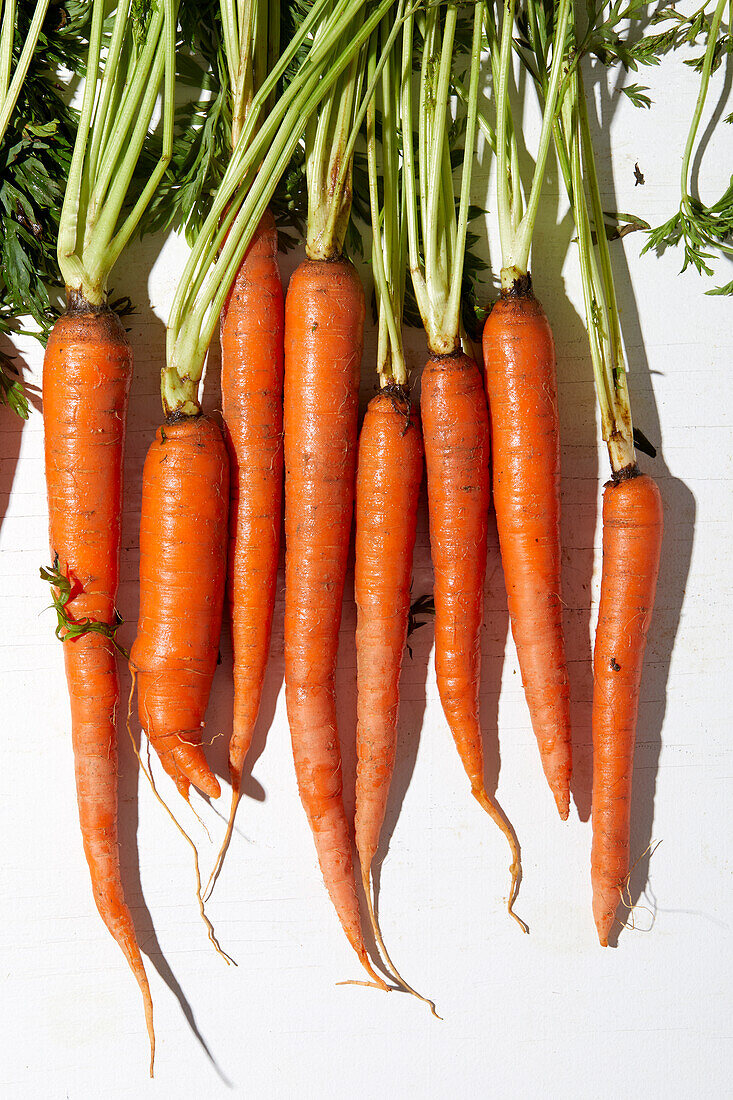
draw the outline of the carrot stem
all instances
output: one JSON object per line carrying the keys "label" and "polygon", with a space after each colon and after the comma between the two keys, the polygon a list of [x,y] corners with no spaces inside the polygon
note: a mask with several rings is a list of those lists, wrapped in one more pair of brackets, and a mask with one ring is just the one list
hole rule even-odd
{"label": "carrot stem", "polygon": [[438,7],[429,6],[425,15],[419,86],[420,94],[417,125],[418,135],[418,157],[416,162],[412,145],[413,119],[412,59],[414,28],[412,12],[406,15],[402,59],[402,98],[404,174],[409,263],[416,298],[431,351],[437,354],[450,354],[458,347],[460,331],[460,300],[469,209],[471,176],[478,116],[478,97],[483,0],[471,4],[473,26],[467,121],[458,216],[456,210],[448,133],[448,102],[459,4],[448,2],[443,20]]}
{"label": "carrot stem", "polygon": [[497,147],[498,151],[497,200],[502,259],[501,283],[503,288],[508,289],[520,278],[527,275],[530,249],[544,177],[544,170],[552,136],[553,125],[561,88],[568,29],[571,11],[571,0],[560,0],[555,24],[551,68],[545,98],[538,150],[525,212],[518,218],[521,184],[518,171],[518,159],[510,139],[513,123],[509,93],[516,0],[507,0],[502,20],[497,93]]}
{"label": "carrot stem", "polygon": [[[390,6],[391,0],[381,0],[361,22],[365,0],[337,0],[332,9],[329,0],[318,0],[282,55],[279,62],[255,94],[231,160],[179,282],[170,313],[167,335],[167,365],[162,374],[161,385],[164,409],[191,415],[198,408],[197,391],[206,353],[230,287],[278,182],[305,130],[307,121],[360,52]],[[260,117],[281,75],[325,11],[330,13],[325,31],[315,37],[292,82],[263,121]],[[354,31],[342,42],[344,21],[357,20]]]}
{"label": "carrot stem", "polygon": [[[59,265],[67,287],[81,294],[90,305],[99,306],[105,300],[108,277],[121,252],[133,234],[171,159],[173,134],[177,0],[165,0],[153,10],[146,27],[130,0],[118,4],[110,43],[101,71],[105,0],[94,0],[85,86],[77,134],[61,216],[58,243]],[[120,214],[150,127],[161,81],[164,87],[162,121],[162,151],[150,176],[126,218],[118,225]],[[138,36],[142,36],[142,47],[137,46]]]}

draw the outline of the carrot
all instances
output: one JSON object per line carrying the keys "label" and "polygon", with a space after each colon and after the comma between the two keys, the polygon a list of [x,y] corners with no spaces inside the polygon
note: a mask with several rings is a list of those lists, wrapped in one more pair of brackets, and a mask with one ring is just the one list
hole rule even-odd
{"label": "carrot", "polygon": [[510,914],[518,889],[520,873],[519,853],[514,834],[485,790],[483,751],[479,714],[480,636],[483,619],[483,586],[486,568],[488,513],[490,494],[489,467],[489,422],[481,375],[474,360],[457,350],[454,354],[430,356],[422,377],[421,404],[428,486],[431,554],[434,568],[435,636],[435,664],[437,681],[443,709],[471,785],[472,794],[505,834],[512,854],[511,885],[508,903]]}
{"label": "carrot", "polygon": [[355,835],[366,895],[370,895],[370,868],[379,844],[395,757],[400,674],[408,627],[413,550],[416,534],[418,496],[423,470],[423,447],[418,416],[403,391],[393,384],[374,397],[367,408],[359,439],[356,491],[355,589],[357,612],[356,645],[357,659],[357,754]]}
{"label": "carrot", "polygon": [[[44,416],[52,557],[56,558],[54,604],[63,606],[57,632],[63,639],[71,703],[77,791],[83,839],[99,913],[124,951],[142,991],[151,1049],[150,1076],[153,1072],[154,1039],[150,993],[121,884],[116,830],[117,760],[115,724],[119,697],[115,659],[116,599],[119,568],[123,448],[132,359],[123,328],[107,305],[109,276],[166,171],[172,154],[175,95],[177,0],[157,6],[144,21],[126,4],[118,4],[112,16],[104,0],[92,0],[83,93],[58,229],[57,256],[69,307],[52,331],[44,366]],[[157,104],[161,103],[159,153],[148,161],[149,175],[143,187],[137,169]],[[138,181],[130,195],[132,178]]]}
{"label": "carrot", "polygon": [[349,832],[342,796],[341,751],[338,737],[334,679],[354,496],[359,379],[365,310],[363,289],[353,265],[342,259],[323,261],[305,259],[293,273],[286,296],[284,414],[286,574],[284,638],[286,700],[299,793],[312,830],[324,881],[347,937],[367,971],[380,986],[388,988],[373,970],[364,945],[355,883]]}
{"label": "carrot", "polygon": [[[476,3],[465,21],[472,21],[471,60],[459,204],[456,203],[451,175],[444,170],[452,158],[449,99],[460,5],[449,2],[444,11],[429,7],[422,27],[421,88],[434,87],[434,94],[420,96],[418,155],[415,167],[412,141],[403,141],[410,271],[417,302],[425,329],[430,356],[422,376],[421,404],[427,476],[431,553],[434,568],[435,636],[435,667],[442,706],[475,798],[507,837],[512,857],[508,910],[526,932],[526,926],[512,911],[521,875],[518,847],[514,833],[486,791],[483,776],[483,745],[479,718],[480,647],[490,494],[488,414],[481,376],[475,361],[462,352],[461,305],[474,148],[476,137],[484,5]],[[405,21],[402,57],[402,124],[405,135],[413,133],[412,80],[413,18]]]}
{"label": "carrot", "polygon": [[[356,494],[355,574],[357,681],[357,758],[355,832],[368,915],[383,960],[400,988],[428,1004],[436,1018],[435,1003],[417,993],[401,976],[386,949],[373,900],[371,869],[380,839],[395,762],[400,676],[409,623],[412,564],[424,454],[419,418],[411,405],[402,332],[407,264],[407,240],[397,125],[400,118],[401,83],[399,53],[390,47],[401,30],[401,5],[394,5],[369,43],[366,78],[376,90],[366,109],[366,139],[372,245],[371,255],[378,320],[376,367],[381,392],[369,402],[359,439]],[[377,113],[380,117],[381,174],[377,153]]]}
{"label": "carrot", "polygon": [[562,605],[560,595],[560,545],[559,434],[554,345],[549,323],[527,280],[502,295],[487,318],[483,338],[485,377],[491,419],[494,501],[510,616],[525,692],[545,774],[563,821],[568,818],[571,763],[571,737],[569,707],[569,686],[562,631]]}
{"label": "carrot", "polygon": [[140,533],[140,607],[137,634],[130,653],[130,666],[137,683],[139,719],[164,768],[186,799],[190,781],[211,798],[220,795],[219,782],[208,767],[201,744],[201,732],[217,660],[224,598],[229,487],[228,457],[221,431],[210,418],[202,415],[172,418],[159,428],[144,462]]}
{"label": "carrot", "polygon": [[155,1044],[151,995],[121,879],[117,832],[117,741],[115,721],[120,696],[112,634],[119,574],[123,457],[127,403],[132,371],[132,354],[119,318],[106,308],[92,309],[77,298],[72,308],[56,322],[49,339],[44,362],[43,387],[46,475],[48,490],[51,553],[72,588],[64,610],[71,623],[90,621],[110,627],[110,635],[91,631],[64,641],[64,657],[71,704],[73,749],[80,827],[95,900],[100,916],[125,955],[142,993],[150,1043],[152,1072]]}
{"label": "carrot", "polygon": [[[184,268],[171,305],[166,336],[166,365],[162,372],[161,389],[165,413],[190,417],[200,411],[198,388],[209,343],[247,253],[278,184],[307,128],[310,147],[316,128],[327,128],[340,91],[347,88],[346,110],[338,110],[338,138],[342,138],[342,123],[350,124],[352,104],[362,84],[351,76],[370,34],[390,3],[383,0],[365,13],[364,0],[348,0],[335,12],[329,0],[315,0],[277,56],[279,6],[257,0],[239,7],[237,20],[225,12],[225,53],[231,84],[231,157]],[[313,160],[308,161],[309,193],[337,197],[325,221],[318,224],[317,235],[325,244],[340,236],[335,254],[340,254],[349,214],[351,156],[339,141],[336,160],[329,167],[327,184],[312,188]],[[233,747],[236,766],[240,772],[250,732],[244,730]],[[229,828],[208,884],[212,888],[231,832]],[[290,67],[286,88],[279,95],[280,81]],[[262,256],[266,269],[272,261]],[[268,494],[275,483],[268,480]],[[313,228],[309,214],[309,238]],[[318,141],[321,154],[326,146]]]}
{"label": "carrot", "polygon": [[232,798],[227,830],[215,868],[215,875],[230,839],[239,798],[244,761],[249,750],[259,709],[269,650],[279,555],[283,472],[282,415],[284,302],[277,258],[277,230],[271,212],[262,219],[238,273],[221,318],[222,371],[221,378],[225,434],[230,458],[231,492],[229,527],[228,583],[234,657],[234,718],[229,750],[229,764]]}
{"label": "carrot", "polygon": [[588,335],[603,438],[607,444],[612,476],[603,493],[603,558],[599,612],[594,651],[592,841],[591,868],[594,918],[601,946],[606,946],[619,901],[628,889],[631,781],[642,662],[655,595],[663,530],[662,502],[654,480],[640,473],[637,463],[620,319],[607,233],[591,230],[591,213],[594,227],[603,226],[605,216],[596,167],[582,73],[579,66],[572,70],[562,110],[562,124],[553,132],[576,228]]}
{"label": "carrot", "polygon": [[636,725],[644,649],[655,596],[663,531],[662,499],[655,481],[635,470],[625,479],[607,483],[603,498],[603,563],[599,612],[594,651],[593,731],[592,858],[593,913],[601,945],[605,947],[629,869],[629,848],[631,789]]}
{"label": "carrot", "polygon": [[544,44],[541,89],[543,113],[531,186],[524,202],[516,136],[519,120],[514,119],[511,95],[516,0],[508,0],[501,11],[500,26],[487,23],[495,65],[496,97],[497,206],[501,251],[501,297],[488,316],[483,332],[483,352],[492,437],[494,499],[511,623],[531,719],[546,777],[562,820],[569,816],[571,760],[569,689],[561,621],[560,556],[559,443],[554,344],[547,319],[531,288],[529,258],[547,156],[556,119],[569,42],[570,0],[558,0],[552,35]]}

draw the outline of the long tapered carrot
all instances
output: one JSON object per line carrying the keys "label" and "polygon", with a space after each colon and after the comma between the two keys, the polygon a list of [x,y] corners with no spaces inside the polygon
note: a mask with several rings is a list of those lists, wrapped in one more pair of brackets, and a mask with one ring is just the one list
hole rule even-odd
{"label": "long tapered carrot", "polygon": [[430,357],[422,375],[421,405],[428,487],[431,554],[434,568],[435,636],[435,668],[441,702],[474,796],[508,838],[512,857],[508,908],[511,913],[519,883],[520,861],[515,835],[485,789],[482,736],[479,716],[480,636],[483,619],[483,586],[486,568],[488,513],[490,497],[489,457],[490,445],[488,413],[481,375],[473,359],[459,351],[452,354]]}
{"label": "long tapered carrot", "polygon": [[[458,3],[448,3],[443,11],[431,6],[426,10],[421,55],[421,88],[432,87],[431,95],[420,95],[418,155],[415,163],[412,139],[403,141],[404,171],[410,270],[415,295],[425,329],[430,356],[422,377],[421,404],[427,475],[431,551],[435,576],[435,666],[442,705],[475,798],[505,834],[512,855],[508,910],[526,932],[526,925],[511,911],[521,875],[518,846],[512,829],[486,791],[483,774],[483,751],[479,712],[480,678],[480,644],[490,491],[489,469],[490,445],[488,414],[481,376],[475,361],[461,351],[461,302],[477,116],[484,4],[479,0],[472,7],[472,45],[459,204],[455,201],[453,178],[443,170],[452,160],[449,100],[459,9]],[[402,55],[402,132],[413,133],[413,18],[405,20]]]}
{"label": "long tapered carrot", "polygon": [[[438,1019],[435,1003],[419,994],[402,977],[392,961],[383,939],[372,897],[371,868],[379,843],[395,763],[400,675],[408,628],[413,550],[416,536],[418,498],[423,469],[423,447],[419,420],[404,386],[390,381],[368,405],[359,439],[356,491],[355,594],[357,609],[356,647],[357,655],[357,761],[355,835],[364,891],[373,931],[384,959],[401,988],[427,1003]],[[400,369],[399,349],[393,351],[392,369]]]}
{"label": "long tapered carrot", "polygon": [[603,561],[599,615],[594,648],[593,737],[593,784],[592,807],[593,837],[591,864],[594,917],[601,945],[605,947],[629,869],[629,844],[631,789],[636,725],[643,658],[655,595],[663,531],[663,513],[660,492],[653,479],[637,474],[607,484],[603,498]]}
{"label": "long tapered carrot", "polygon": [[[77,298],[71,310],[59,319],[51,332],[44,362],[43,389],[46,476],[48,491],[51,555],[58,558],[58,569],[71,583],[71,598],[64,608],[69,619],[76,622],[90,620],[113,627],[119,574],[123,457],[127,401],[132,371],[132,356],[122,325],[112,311],[87,307]],[[155,1044],[150,991],[121,879],[117,832],[117,742],[115,722],[120,694],[112,639],[96,632],[65,640],[64,655],[71,705],[72,733],[78,806],[83,843],[98,912],[128,960],[142,992],[151,1049],[151,1075]]]}
{"label": "long tapered carrot", "polygon": [[545,774],[563,821],[568,816],[571,749],[569,686],[562,629],[562,605],[560,591],[560,480],[559,434],[554,344],[549,324],[527,276],[501,297],[490,312],[483,333],[485,376],[491,422],[494,500],[509,610],[524,688]]}
{"label": "long tapered carrot", "polygon": [[215,878],[230,839],[241,791],[242,768],[250,746],[259,709],[270,644],[279,554],[283,481],[282,415],[284,299],[277,258],[277,228],[269,210],[259,225],[234,282],[221,320],[221,381],[225,434],[230,458],[231,492],[229,527],[228,586],[234,661],[233,669],[234,689],[233,728],[229,748],[229,766],[232,796],[228,826],[211,878]]}
{"label": "long tapered carrot", "polygon": [[542,121],[531,183],[524,201],[517,143],[520,120],[514,117],[511,94],[516,0],[509,0],[486,25],[495,61],[496,94],[497,209],[501,250],[501,297],[491,311],[484,327],[483,352],[492,437],[494,503],[512,627],[525,693],[544,771],[562,820],[569,815],[571,760],[569,685],[562,633],[560,583],[560,470],[555,353],[552,334],[542,307],[532,293],[529,259],[545,169],[567,57],[571,0],[559,0],[554,13],[553,33],[543,58]]}
{"label": "long tapered carrot", "polygon": [[357,757],[355,836],[366,894],[370,894],[370,868],[378,847],[395,760],[400,674],[408,627],[412,562],[416,533],[418,497],[423,468],[423,447],[418,415],[395,385],[380,392],[369,404],[360,433],[356,491],[355,592],[357,611],[356,643],[357,661]]}
{"label": "long tapered carrot", "polygon": [[201,742],[203,722],[218,656],[225,583],[229,480],[228,457],[221,430],[210,418],[202,415],[173,418],[159,428],[144,463],[140,534],[140,608],[137,635],[130,654],[130,666],[137,680],[139,720],[166,771],[187,799],[190,781],[211,798],[220,795],[220,785],[207,764]]}
{"label": "long tapered carrot", "polygon": [[631,789],[639,694],[644,652],[655,596],[663,532],[663,512],[660,492],[651,477],[641,474],[637,464],[621,324],[607,233],[601,231],[605,217],[594,153],[588,110],[581,69],[574,67],[562,106],[561,126],[554,127],[555,142],[576,228],[589,344],[602,434],[607,446],[613,476],[603,493],[603,551],[599,613],[594,649],[592,843],[591,868],[594,918],[601,946],[606,946],[619,902],[628,896]]}
{"label": "long tapered carrot", "polygon": [[385,984],[374,973],[365,948],[355,884],[349,830],[342,798],[342,778],[334,679],[354,496],[359,378],[365,311],[364,294],[356,270],[345,260],[318,261],[307,259],[293,273],[286,296],[284,413],[286,578],[284,637],[286,699],[299,793],[313,833],[323,878],[345,932],[366,970],[380,986]]}

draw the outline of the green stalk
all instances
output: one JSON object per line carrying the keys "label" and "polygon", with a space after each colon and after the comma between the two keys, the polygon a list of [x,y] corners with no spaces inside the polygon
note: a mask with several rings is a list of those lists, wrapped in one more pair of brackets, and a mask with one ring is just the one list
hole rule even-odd
{"label": "green stalk", "polygon": [[[101,306],[106,298],[108,277],[119,255],[132,236],[170,161],[173,135],[177,0],[162,0],[151,14],[141,49],[136,42],[137,28],[129,0],[118,5],[108,53],[102,65],[102,33],[106,13],[104,0],[93,0],[92,18],[87,73],[78,130],[61,215],[58,242],[58,263],[68,290],[79,294],[91,306]],[[164,84],[162,152],[146,184],[122,224],[118,222],[147,136],[162,80]]]}
{"label": "green stalk", "polygon": [[[420,73],[420,103],[418,123],[419,160],[416,167],[410,136],[413,132],[412,54],[413,28],[412,14],[408,15],[404,30],[402,72],[402,100],[404,176],[409,263],[416,298],[431,351],[436,354],[450,354],[460,345],[460,302],[476,133],[479,119],[478,104],[481,40],[484,0],[473,3],[473,30],[469,88],[466,97],[468,111],[458,214],[457,218],[447,125],[448,106],[458,5],[450,0],[442,25],[438,6],[427,12]],[[420,256],[421,244],[424,251],[424,263]]]}
{"label": "green stalk", "polygon": [[[311,117],[362,50],[393,1],[384,0],[370,7],[368,17],[362,21],[365,0],[341,0],[333,6],[326,0],[318,0],[274,69],[253,97],[236,149],[176,289],[167,330],[167,364],[162,373],[161,390],[165,413],[195,414],[198,410],[198,386],[205,357],[229,289],[259,223]],[[282,73],[314,26],[313,11],[323,14],[326,8],[331,12],[288,88],[265,119],[261,113],[272,92],[275,72]],[[344,27],[352,26],[351,33],[344,34]]]}
{"label": "green stalk", "polygon": [[[311,259],[326,260],[335,258],[341,255],[351,210],[351,158],[348,147],[354,123],[366,59],[366,55],[360,50],[353,58],[348,68],[330,91],[324,110],[320,111],[315,125],[306,129],[306,171],[308,194],[308,215],[306,253]],[[346,45],[351,30],[346,30],[339,47]],[[356,17],[359,21],[363,18],[363,8]]]}
{"label": "green stalk", "polygon": [[[481,11],[484,3],[477,3],[475,11],[471,59],[471,73],[469,90],[465,145],[469,151],[462,175],[458,222],[456,234],[456,249],[461,255],[464,251],[467,232],[471,182],[477,129],[479,80],[481,56],[481,36],[482,28]],[[450,332],[459,330],[462,269],[454,262],[451,288],[446,311],[445,327]]]}
{"label": "green stalk", "polygon": [[[238,38],[236,53],[229,59],[230,69],[230,82],[232,90],[232,147],[236,146],[247,111],[250,107],[254,92],[254,79],[252,51],[255,34],[256,0],[236,0],[238,26],[237,30]],[[223,0],[222,7],[227,7],[231,0]]]}
{"label": "green stalk", "polygon": [[2,30],[0,34],[0,141],[4,135],[16,104],[40,35],[50,0],[38,0],[27,36],[11,81],[10,77],[15,33],[15,0],[6,0],[3,12]]}
{"label": "green stalk", "polygon": [[[581,71],[577,67],[575,76],[579,103],[578,124],[585,177],[591,198],[591,206],[600,263],[600,274],[597,280],[599,295],[608,324],[607,337],[607,352],[604,356],[604,374],[612,417],[611,431],[606,440],[614,473],[635,464],[635,452],[633,440],[633,429],[618,306],[608,241],[588,117],[586,100]],[[582,192],[582,182],[574,180],[573,195],[580,183]]]}
{"label": "green stalk", "polygon": [[[254,97],[237,144],[215,197],[209,214],[192,248],[184,275],[178,285],[171,310],[168,327],[169,333],[175,334],[185,313],[191,308],[197,292],[191,292],[193,272],[203,267],[207,270],[213,259],[209,256],[211,245],[225,212],[232,202],[238,209],[244,197],[243,181],[250,170],[272,145],[279,135],[283,142],[286,138],[279,129],[294,99],[303,92],[304,85],[314,71],[317,77],[324,47],[328,48],[340,36],[341,26],[321,25],[322,30],[297,75],[280,97],[276,97],[275,104],[263,121],[261,116],[286,69],[307,37],[330,7],[332,0],[316,0],[308,15]],[[340,0],[336,7],[334,23],[347,19],[355,4],[361,4],[364,0]],[[171,342],[169,335],[169,362]]]}
{"label": "green stalk", "polygon": [[[351,129],[340,159],[340,166],[333,193],[344,193],[348,184],[350,194],[350,184],[354,151],[368,108],[372,101],[380,81],[385,78],[388,64],[392,57],[393,46],[402,26],[405,0],[399,0],[394,20],[390,32],[382,46],[380,55],[373,74],[368,81],[367,87],[363,95],[357,90],[356,101],[359,105],[351,120]],[[326,234],[338,232],[337,220],[341,215],[341,208],[334,203],[331,215],[326,227]],[[393,147],[393,159],[396,165],[397,151],[393,132],[390,136]]]}
{"label": "green stalk", "polygon": [[[382,45],[383,70],[379,96],[369,97],[367,101],[367,160],[372,231],[372,256],[378,313],[377,371],[382,388],[391,383],[404,387],[408,379],[402,336],[402,315],[404,294],[405,234],[401,232],[402,197],[400,190],[397,130],[399,123],[399,91],[391,46],[399,26],[399,19],[395,19],[392,35]],[[383,206],[379,205],[376,124],[377,105],[381,107],[382,134]],[[368,69],[370,85],[375,84],[379,75],[377,64],[378,46],[376,34],[370,46]]]}
{"label": "green stalk", "polygon": [[527,276],[530,248],[538,209],[547,155],[549,150],[562,81],[568,28],[571,11],[571,0],[559,0],[553,43],[552,60],[549,79],[547,85],[537,156],[526,210],[520,218],[516,216],[520,185],[517,157],[508,152],[508,127],[512,124],[509,88],[516,0],[507,0],[502,23],[497,94],[497,129],[498,167],[497,202],[502,258],[501,284],[504,289],[510,289],[516,281]]}
{"label": "green stalk", "polygon": [[[445,196],[445,160],[448,151],[448,166],[450,170],[450,157],[446,139],[446,120],[455,33],[458,12],[455,4],[450,4],[445,16],[437,80],[429,96],[430,146],[428,150],[426,187],[427,193],[427,213],[424,236],[426,280],[429,292],[440,297],[445,283],[445,256],[439,252],[438,241],[444,222],[445,210],[440,211],[443,216],[439,218],[439,208]],[[423,50],[423,70],[435,65],[435,54]],[[436,7],[433,16],[436,29],[439,12]]]}
{"label": "green stalk", "polygon": [[[412,58],[413,54],[414,16],[411,10],[406,17],[403,33],[403,44],[401,68],[401,103],[403,146],[403,171],[408,239],[408,253],[410,272],[418,307],[423,320],[430,315],[430,304],[420,261],[419,244],[419,221],[413,136]],[[419,136],[419,148],[422,155],[422,143]],[[422,213],[422,195],[420,201]]]}
{"label": "green stalk", "polygon": [[[691,222],[699,221],[698,213],[694,206],[690,190],[690,169],[695,147],[695,142],[706,100],[710,81],[718,36],[726,6],[730,5],[733,11],[731,0],[718,0],[711,22],[702,66],[700,86],[684,150],[681,169],[681,209]],[[719,248],[725,253],[733,255],[733,245],[728,245],[720,237],[714,237],[703,230],[703,234],[708,244]]]}
{"label": "green stalk", "polygon": [[[11,78],[15,24],[15,0],[3,0],[3,11],[2,24],[0,28],[0,103],[5,104]],[[5,126],[0,132],[0,138],[3,136]]]}
{"label": "green stalk", "polygon": [[[133,47],[129,36],[125,35],[126,24],[123,15],[123,9],[119,5],[116,14],[111,38],[108,48],[97,111],[98,116],[103,120],[103,124],[95,128],[87,155],[85,169],[87,178],[93,180],[97,178],[98,165],[101,149],[107,146],[111,130],[121,110],[121,98],[130,84],[131,70],[134,66]],[[121,64],[123,49],[127,52],[124,68]]]}
{"label": "green stalk", "polygon": [[[602,435],[607,444],[613,473],[617,476],[635,467],[636,461],[633,439],[633,429],[617,300],[588,116],[586,99],[580,67],[570,73],[567,93],[553,131],[560,163],[568,164],[569,176],[564,177],[577,232],[584,301],[595,388],[601,416]],[[595,227],[595,245],[590,219]]]}

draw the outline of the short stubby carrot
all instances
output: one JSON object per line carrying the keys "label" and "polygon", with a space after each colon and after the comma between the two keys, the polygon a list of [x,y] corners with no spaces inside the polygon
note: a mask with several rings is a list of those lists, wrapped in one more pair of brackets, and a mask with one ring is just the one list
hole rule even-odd
{"label": "short stubby carrot", "polygon": [[[71,583],[71,597],[64,608],[69,619],[77,623],[92,619],[113,629],[119,574],[123,459],[127,403],[132,371],[132,354],[120,320],[109,309],[89,307],[77,299],[69,312],[61,317],[50,333],[44,363],[43,385],[45,457],[49,509],[51,557]],[[151,994],[121,880],[117,830],[117,781],[118,765],[116,724],[119,690],[114,644],[109,636],[94,632],[65,640],[63,647],[72,718],[72,738],[80,827],[96,905],[103,921],[123,951],[142,991],[151,1048],[151,1074],[154,1044]]]}
{"label": "short stubby carrot", "polygon": [[562,627],[560,531],[560,475],[559,426],[554,344],[550,326],[527,276],[512,289],[504,292],[486,320],[483,336],[486,387],[490,411],[494,501],[510,617],[528,706],[545,773],[562,819],[567,819],[570,799],[569,788],[572,761],[569,686]]}
{"label": "short stubby carrot", "polygon": [[483,592],[487,555],[488,510],[490,501],[490,441],[488,413],[481,374],[474,360],[459,350],[451,354],[430,356],[422,375],[421,406],[427,476],[430,541],[434,573],[436,679],[444,711],[474,796],[506,835],[512,855],[509,909],[511,913],[520,875],[519,852],[513,832],[485,790],[483,746],[479,710],[481,652],[480,636],[483,619]]}
{"label": "short stubby carrot", "polygon": [[334,681],[353,506],[357,444],[358,391],[365,311],[364,293],[356,271],[346,260],[306,260],[293,273],[286,296],[284,411],[286,580],[284,638],[286,701],[300,796],[313,833],[323,878],[347,938],[376,983],[384,985],[372,969],[364,943],[355,884],[350,835],[342,797],[341,753],[338,733]]}
{"label": "short stubby carrot", "polygon": [[231,484],[230,537],[228,563],[228,598],[231,609],[234,662],[234,722],[229,754],[232,791],[238,795],[244,760],[250,746],[259,707],[268,655],[275,597],[280,535],[283,482],[282,416],[284,299],[277,258],[278,237],[274,219],[269,210],[264,216],[243,261],[225,307],[221,324],[222,368],[222,395],[225,433],[230,453]]}
{"label": "short stubby carrot", "polygon": [[357,755],[355,836],[366,893],[370,895],[370,868],[379,843],[394,766],[399,698],[399,681],[408,628],[413,553],[416,535],[418,497],[423,469],[423,449],[419,418],[404,392],[392,384],[371,400],[366,412],[359,439],[356,496],[355,572],[357,683]]}
{"label": "short stubby carrot", "polygon": [[629,848],[632,775],[638,705],[644,651],[655,598],[663,531],[663,512],[660,492],[653,479],[633,469],[628,477],[606,484],[603,499],[603,561],[599,613],[594,650],[593,730],[592,859],[593,912],[600,942],[605,947],[629,870]]}
{"label": "short stubby carrot", "polygon": [[218,657],[225,584],[229,493],[229,463],[224,439],[218,425],[206,415],[176,417],[162,425],[149,449],[144,466],[140,534],[140,608],[137,635],[130,654],[130,666],[137,684],[139,719],[164,768],[187,799],[190,782],[212,798],[220,794],[220,785],[207,764],[201,743],[202,727]]}

